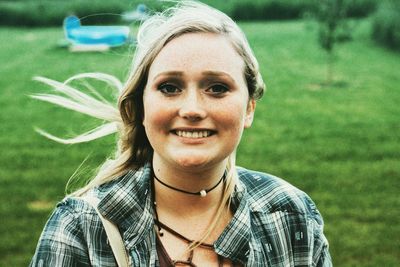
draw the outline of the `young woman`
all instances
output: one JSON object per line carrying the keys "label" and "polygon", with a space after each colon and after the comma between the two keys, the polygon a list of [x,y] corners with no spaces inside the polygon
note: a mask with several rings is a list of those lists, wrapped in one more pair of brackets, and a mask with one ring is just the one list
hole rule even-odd
{"label": "young woman", "polygon": [[[109,121],[100,128],[71,140],[62,140],[46,134],[48,137],[64,142],[76,143],[90,140],[115,132],[119,134],[118,151],[115,159],[108,161],[89,184],[63,200],[54,211],[42,234],[30,266],[115,266],[118,257],[110,247],[111,236],[106,233],[100,216],[105,218],[119,229],[129,266],[331,266],[327,240],[323,233],[323,221],[314,204],[307,195],[279,178],[235,166],[235,155],[243,130],[251,126],[257,100],[263,95],[264,85],[256,60],[243,33],[235,23],[223,13],[198,2],[184,1],[162,13],[151,17],[139,29],[137,49],[129,78],[122,87],[117,110],[68,86],[68,82],[61,83],[41,78],[67,97],[44,95],[36,97]],[[96,198],[98,213],[82,196]],[[119,86],[114,78],[99,74],[98,78]]]}

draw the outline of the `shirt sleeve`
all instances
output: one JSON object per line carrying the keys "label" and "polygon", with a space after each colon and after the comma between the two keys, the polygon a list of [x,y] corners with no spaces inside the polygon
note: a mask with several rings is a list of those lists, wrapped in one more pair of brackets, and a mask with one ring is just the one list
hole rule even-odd
{"label": "shirt sleeve", "polygon": [[319,257],[319,259],[316,266],[319,267],[333,267],[332,262],[330,254],[328,250],[328,249],[327,245],[322,251]]}
{"label": "shirt sleeve", "polygon": [[313,234],[314,238],[313,247],[313,266],[320,267],[332,267],[332,262],[331,257],[329,251],[329,245],[328,241],[323,232],[324,224],[323,219],[320,213],[316,207],[313,201],[308,197],[307,201],[312,214],[313,220]]}
{"label": "shirt sleeve", "polygon": [[54,211],[45,226],[38,243],[35,253],[29,266],[33,267],[52,266],[90,266],[87,247],[80,225],[79,214],[69,207],[64,204],[60,204]]}

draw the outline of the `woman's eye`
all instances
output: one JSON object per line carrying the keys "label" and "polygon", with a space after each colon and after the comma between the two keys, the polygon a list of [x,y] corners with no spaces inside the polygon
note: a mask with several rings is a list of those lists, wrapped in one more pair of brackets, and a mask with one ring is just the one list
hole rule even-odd
{"label": "woman's eye", "polygon": [[160,84],[162,85],[158,86],[158,90],[162,92],[163,94],[170,95],[174,95],[180,93],[181,91],[178,87],[172,84]]}
{"label": "woman's eye", "polygon": [[218,95],[223,94],[229,91],[229,88],[227,86],[220,84],[216,84],[211,86],[207,89],[207,92]]}

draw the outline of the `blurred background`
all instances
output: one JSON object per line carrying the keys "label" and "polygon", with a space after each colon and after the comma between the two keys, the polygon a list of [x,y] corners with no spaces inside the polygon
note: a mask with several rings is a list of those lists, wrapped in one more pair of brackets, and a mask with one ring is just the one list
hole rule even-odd
{"label": "blurred background", "polygon": [[[356,0],[235,0],[213,1],[202,1],[223,11],[235,19],[246,34],[257,57],[268,89],[262,100],[258,102],[254,126],[245,132],[238,154],[238,165],[270,173],[283,178],[308,193],[316,203],[325,220],[325,231],[335,266],[400,266],[400,181],[400,1]],[[30,94],[51,92],[51,88],[31,79],[39,74],[62,82],[75,74],[86,72],[102,72],[114,75],[123,81],[127,76],[131,62],[138,25],[137,12],[146,15],[163,9],[172,3],[159,1],[113,0],[104,1],[64,0],[0,0],[0,266],[27,266],[33,254],[40,234],[46,221],[57,202],[92,176],[98,166],[114,152],[115,136],[86,144],[68,146],[56,143],[37,134],[33,128],[38,127],[58,136],[70,137],[97,126],[100,122],[55,106],[31,99]],[[95,51],[87,46],[75,46],[64,36],[63,19],[72,14],[78,16],[82,25],[127,26],[130,30],[130,36],[123,45]],[[90,80],[76,85],[99,90],[105,98],[115,102],[116,91],[101,82]]]}

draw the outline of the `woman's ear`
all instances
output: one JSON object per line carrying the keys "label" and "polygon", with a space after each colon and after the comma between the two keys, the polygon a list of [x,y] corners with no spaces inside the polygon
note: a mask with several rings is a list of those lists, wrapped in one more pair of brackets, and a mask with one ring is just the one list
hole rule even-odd
{"label": "woman's ear", "polygon": [[248,128],[251,127],[253,121],[255,109],[256,107],[256,100],[254,99],[250,99],[247,106],[246,115],[244,124],[244,128]]}

